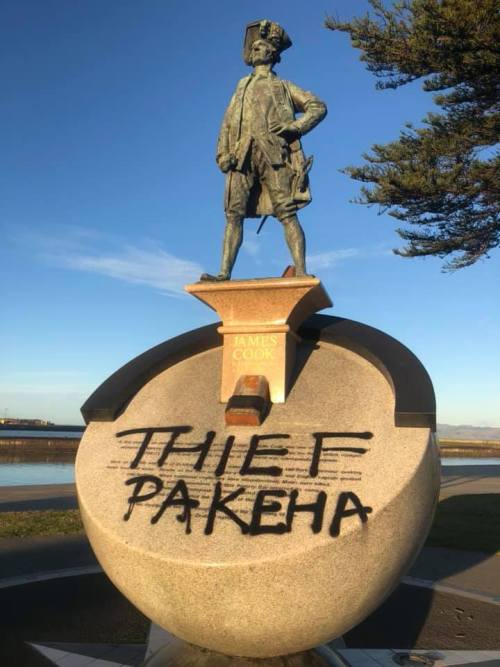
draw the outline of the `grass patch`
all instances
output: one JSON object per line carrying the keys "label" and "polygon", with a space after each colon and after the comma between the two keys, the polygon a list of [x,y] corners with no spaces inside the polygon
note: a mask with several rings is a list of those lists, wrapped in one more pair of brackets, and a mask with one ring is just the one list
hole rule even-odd
{"label": "grass patch", "polygon": [[467,550],[476,550],[491,553],[500,552],[500,494],[472,494],[470,495],[452,496],[441,501],[438,505],[434,522],[427,541],[427,545]]}
{"label": "grass patch", "polygon": [[48,510],[46,511],[30,511],[10,512],[0,513],[0,538],[63,535],[78,533],[83,531],[83,527],[79,510],[70,510],[54,511]]}

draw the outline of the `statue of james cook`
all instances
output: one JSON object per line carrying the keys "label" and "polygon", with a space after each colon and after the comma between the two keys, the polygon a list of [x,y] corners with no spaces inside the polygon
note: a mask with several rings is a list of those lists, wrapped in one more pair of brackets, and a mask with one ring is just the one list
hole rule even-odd
{"label": "statue of james cook", "polygon": [[[229,280],[243,237],[243,221],[245,217],[275,216],[283,225],[286,241],[292,257],[296,276],[306,275],[304,234],[296,213],[311,201],[308,185],[308,174],[313,158],[305,158],[299,138],[315,127],[327,114],[326,106],[318,97],[288,81],[280,80],[273,71],[273,66],[280,61],[280,53],[291,46],[292,42],[282,27],[267,19],[247,25],[244,46],[244,61],[253,67],[253,72],[240,80],[225,113],[218,141],[216,160],[221,171],[226,174],[225,197],[226,222],[220,273],[215,276],[204,274],[202,280]],[[303,114],[296,119],[296,113]]]}

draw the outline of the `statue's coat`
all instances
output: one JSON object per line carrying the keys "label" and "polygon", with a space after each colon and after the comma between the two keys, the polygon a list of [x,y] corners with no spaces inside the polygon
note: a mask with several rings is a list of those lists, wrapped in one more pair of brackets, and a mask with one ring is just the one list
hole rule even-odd
{"label": "statue's coat", "polygon": [[[327,111],[326,106],[318,97],[290,82],[282,80],[272,73],[269,82],[275,113],[283,124],[294,123],[301,135],[307,133],[323,119]],[[219,164],[220,159],[228,155],[243,156],[238,162],[236,169],[241,170],[245,156],[245,142],[250,142],[250,136],[241,136],[244,95],[253,75],[251,74],[240,80],[225,113],[218,140],[216,159]],[[308,183],[306,161],[299,138],[289,142],[268,130],[268,136],[271,152],[276,148],[281,154],[280,145],[288,146],[289,161],[296,178],[293,197],[299,209],[312,201]],[[245,217],[258,217],[262,215],[273,215],[273,208],[268,194],[264,185],[257,187],[254,197],[250,197]],[[231,189],[231,171],[226,174],[225,201],[227,207]],[[296,119],[295,113],[304,114]]]}

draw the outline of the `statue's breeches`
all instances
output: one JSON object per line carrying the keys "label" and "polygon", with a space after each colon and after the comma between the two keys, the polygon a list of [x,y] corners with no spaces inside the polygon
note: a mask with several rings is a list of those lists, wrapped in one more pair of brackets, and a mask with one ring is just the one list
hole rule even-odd
{"label": "statue's breeches", "polygon": [[256,207],[256,200],[269,199],[268,208],[261,211],[273,215],[282,221],[296,212],[297,206],[293,194],[293,184],[295,175],[290,165],[286,162],[279,166],[271,166],[254,142],[241,171],[232,171],[227,175],[225,211],[228,216],[235,217],[256,217],[260,214]]}

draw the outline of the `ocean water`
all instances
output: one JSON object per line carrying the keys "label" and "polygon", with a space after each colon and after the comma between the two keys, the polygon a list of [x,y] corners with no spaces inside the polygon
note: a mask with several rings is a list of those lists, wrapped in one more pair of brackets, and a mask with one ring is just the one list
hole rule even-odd
{"label": "ocean water", "polygon": [[447,457],[445,458],[441,458],[441,464],[443,467],[462,466],[496,465],[499,466],[500,464],[500,458],[477,458],[469,457],[465,458],[451,457]]}
{"label": "ocean water", "polygon": [[[22,461],[14,460],[4,463],[0,458],[0,486],[37,485],[74,483],[74,463],[66,461],[59,462],[53,460],[46,462],[24,460]],[[442,467],[451,468],[459,466],[465,466],[469,468],[474,475],[473,466],[497,466],[497,471],[500,470],[500,458],[483,458],[479,459],[463,458],[448,458],[442,460]],[[492,470],[491,474],[498,474],[497,472]]]}
{"label": "ocean water", "polygon": [[59,463],[54,462],[48,463],[37,463],[23,462],[21,463],[0,463],[0,486],[40,485],[49,484],[55,484],[74,483],[74,463],[63,462]]}
{"label": "ocean water", "polygon": [[[0,446],[0,486],[40,485],[74,483],[74,453],[65,453],[45,451],[38,453],[32,451],[26,452],[17,449],[8,453],[2,451]],[[82,432],[75,431],[60,431],[4,429],[0,429],[0,438],[5,437],[13,438],[17,437],[28,438],[81,438]]]}
{"label": "ocean water", "polygon": [[50,438],[54,437],[59,438],[81,438],[83,434],[83,431],[59,431],[20,429],[0,429],[0,438],[4,437],[43,438]]}

